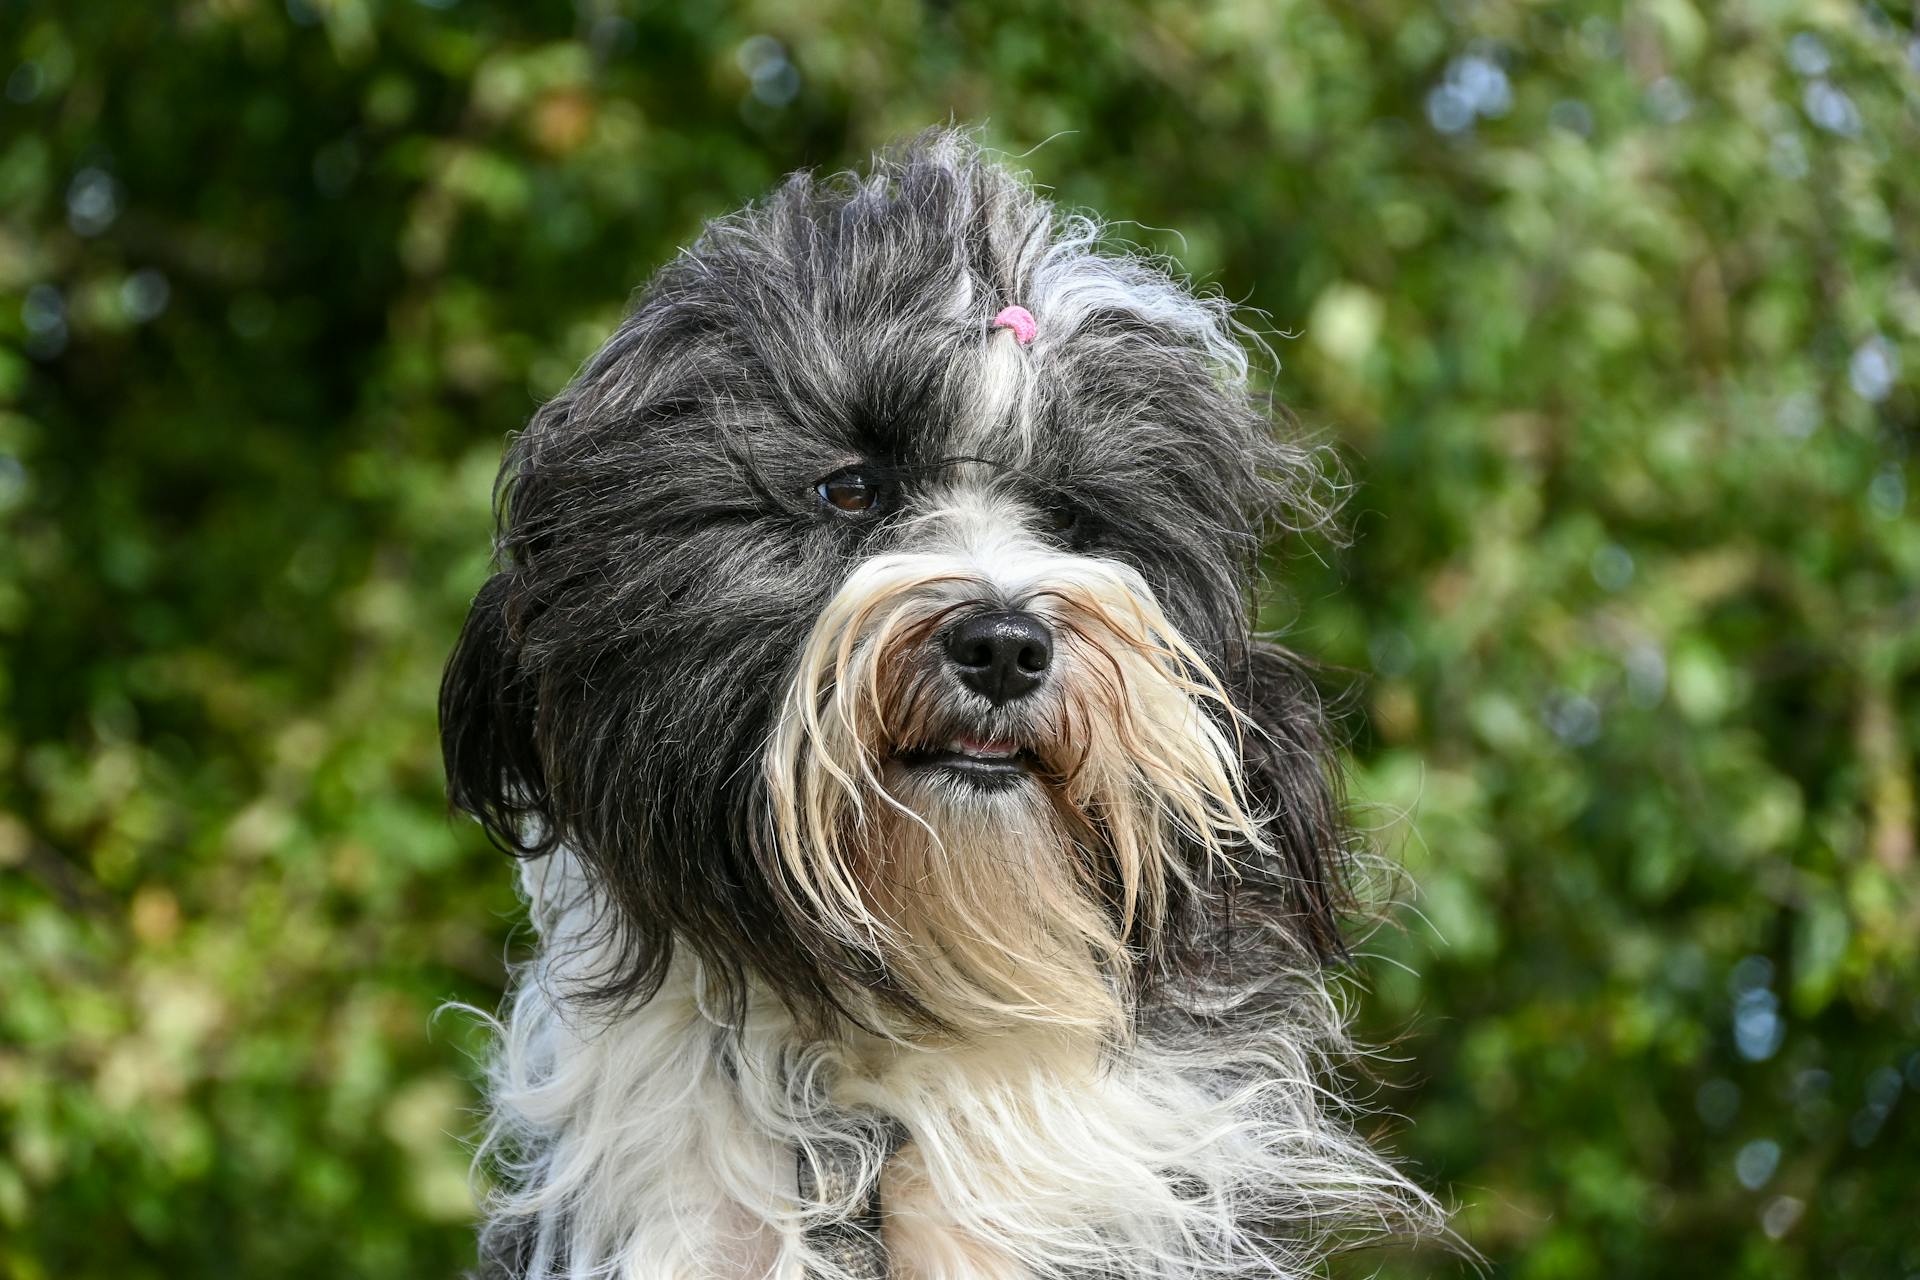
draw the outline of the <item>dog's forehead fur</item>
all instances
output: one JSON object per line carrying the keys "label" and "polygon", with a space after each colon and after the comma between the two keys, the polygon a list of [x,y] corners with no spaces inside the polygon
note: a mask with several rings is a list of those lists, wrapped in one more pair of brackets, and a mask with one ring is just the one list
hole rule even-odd
{"label": "dog's forehead fur", "polygon": [[[875,468],[900,485],[902,511],[960,479],[1077,516],[1085,548],[1132,562],[1187,616],[1197,601],[1236,597],[1265,521],[1285,508],[1303,461],[1278,444],[1245,387],[1245,360],[1219,300],[1197,298],[1147,261],[1101,253],[1091,224],[1060,216],[1014,177],[948,136],[909,151],[868,179],[795,177],[765,204],[713,224],[699,242],[656,275],[621,328],[566,395],[538,419],[516,449],[515,522],[508,549],[538,567],[566,539],[598,579],[632,580],[670,540],[676,561],[767,583],[779,575],[822,584],[821,559],[865,555],[888,528],[821,521],[813,484],[849,465]],[[1038,319],[1039,338],[1024,350],[990,321],[1007,304],[1027,306]]]}

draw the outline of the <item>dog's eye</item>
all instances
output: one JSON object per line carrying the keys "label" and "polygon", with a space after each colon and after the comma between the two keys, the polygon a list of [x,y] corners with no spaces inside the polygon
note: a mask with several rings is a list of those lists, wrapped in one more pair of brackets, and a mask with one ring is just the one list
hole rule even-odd
{"label": "dog's eye", "polygon": [[1079,511],[1075,507],[1055,501],[1040,508],[1035,518],[1037,531],[1059,545],[1070,548],[1078,546],[1082,531],[1082,522]]}
{"label": "dog's eye", "polygon": [[821,480],[814,488],[822,504],[848,514],[861,514],[871,512],[879,504],[880,486],[858,471],[844,471]]}

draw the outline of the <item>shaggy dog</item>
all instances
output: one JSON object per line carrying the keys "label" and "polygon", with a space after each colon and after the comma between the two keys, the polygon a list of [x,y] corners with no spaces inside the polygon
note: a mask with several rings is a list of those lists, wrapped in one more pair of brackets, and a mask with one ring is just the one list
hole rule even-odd
{"label": "shaggy dog", "polygon": [[514,442],[502,472],[498,573],[482,588],[446,673],[440,710],[451,798],[518,856],[539,944],[498,1024],[487,1151],[497,1174],[482,1250],[493,1272],[516,1277],[941,1278],[1296,1276],[1354,1241],[1438,1227],[1438,1209],[1358,1138],[1330,1082],[1343,1022],[1321,967],[1339,952],[1343,828],[1318,701],[1293,659],[1249,630],[1262,531],[1320,519],[1312,455],[1277,435],[1247,386],[1247,359],[1228,303],[1192,293],[1155,262],[1108,248],[1096,222],[1059,213],[959,133],[924,136],[860,175],[791,178],[765,203],[719,221],[652,280],[610,341]]}

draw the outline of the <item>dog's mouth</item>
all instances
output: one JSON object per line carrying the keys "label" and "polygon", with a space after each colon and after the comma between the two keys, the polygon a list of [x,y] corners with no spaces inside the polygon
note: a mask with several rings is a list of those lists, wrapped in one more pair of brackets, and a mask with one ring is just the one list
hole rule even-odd
{"label": "dog's mouth", "polygon": [[901,764],[916,772],[952,778],[984,787],[997,787],[1010,785],[1028,776],[1038,764],[1037,757],[1014,740],[961,735],[936,746],[912,748],[899,753],[897,757]]}

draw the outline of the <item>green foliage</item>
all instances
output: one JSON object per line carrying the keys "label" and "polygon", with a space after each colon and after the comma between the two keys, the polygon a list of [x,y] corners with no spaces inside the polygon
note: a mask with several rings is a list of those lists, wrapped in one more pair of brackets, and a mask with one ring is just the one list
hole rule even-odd
{"label": "green foliage", "polygon": [[[839,165],[932,122],[980,120],[1065,200],[1135,222],[1129,233],[1273,318],[1280,396],[1343,446],[1354,477],[1351,548],[1275,558],[1288,601],[1269,613],[1302,649],[1368,674],[1356,726],[1356,787],[1420,894],[1364,946],[1368,1032],[1395,1043],[1393,1140],[1464,1209],[1463,1232],[1510,1276],[1900,1276],[1920,1272],[1920,867],[1916,866],[1915,744],[1920,741],[1920,162],[1920,52],[1910,14],[1891,4],[1398,2],[701,5],[378,0],[9,6],[0,162],[0,1272],[21,1276],[449,1275],[470,1255],[464,1166],[476,1032],[437,1003],[495,1000],[516,912],[505,864],[442,808],[433,721],[436,673],[485,565],[489,488],[503,439],[611,328],[631,288],[700,226],[800,164]],[[1456,1272],[1438,1257],[1385,1263],[1392,1276]]]}

